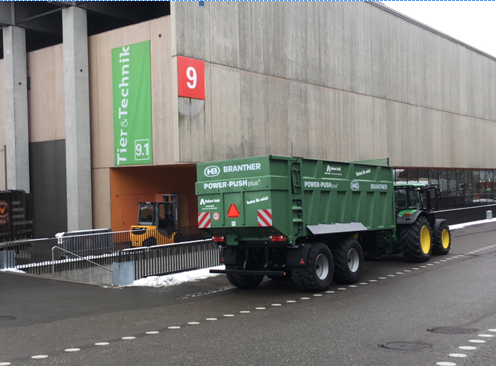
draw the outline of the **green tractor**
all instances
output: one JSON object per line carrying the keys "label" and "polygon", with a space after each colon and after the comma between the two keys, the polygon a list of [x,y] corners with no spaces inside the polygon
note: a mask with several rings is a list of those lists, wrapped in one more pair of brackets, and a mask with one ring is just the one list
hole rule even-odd
{"label": "green tractor", "polygon": [[431,193],[436,191],[437,187],[433,186],[425,186],[421,184],[395,184],[395,204],[397,219],[397,231],[396,235],[400,249],[406,259],[412,262],[423,262],[429,260],[431,254],[440,255],[444,255],[449,252],[451,245],[451,236],[446,219],[436,219],[434,209],[432,208]]}

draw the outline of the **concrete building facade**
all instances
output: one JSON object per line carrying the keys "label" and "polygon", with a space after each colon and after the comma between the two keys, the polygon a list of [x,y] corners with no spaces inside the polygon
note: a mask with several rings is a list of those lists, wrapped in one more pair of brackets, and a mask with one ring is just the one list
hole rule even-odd
{"label": "concrete building facade", "polygon": [[[310,158],[349,161],[389,157],[398,179],[424,181],[439,185],[443,195],[439,200],[443,209],[493,205],[492,172],[496,165],[496,59],[378,4],[365,2],[207,2],[202,6],[195,2],[172,2],[165,13],[157,17],[86,36],[87,9],[69,5],[60,10],[63,23],[63,42],[25,53],[26,74],[11,68],[12,60],[23,57],[20,51],[8,53],[17,41],[11,36],[24,31],[16,25],[3,24],[3,57],[0,61],[0,111],[0,189],[24,188],[34,193],[35,235],[48,236],[58,231],[107,227],[125,231],[137,220],[137,202],[155,200],[156,196],[165,193],[179,193],[188,197],[181,207],[187,212],[181,225],[194,225],[197,209],[194,193],[195,163],[268,154],[304,156]],[[149,165],[116,166],[115,153],[112,75],[112,50],[149,40],[150,48],[151,109],[153,160]],[[181,97],[179,89],[183,76],[179,73],[181,57],[204,62],[204,99]],[[25,78],[29,87],[25,96],[12,93],[16,78]],[[17,171],[24,171],[22,178],[11,178]],[[20,104],[19,111],[11,112],[10,106]]]}

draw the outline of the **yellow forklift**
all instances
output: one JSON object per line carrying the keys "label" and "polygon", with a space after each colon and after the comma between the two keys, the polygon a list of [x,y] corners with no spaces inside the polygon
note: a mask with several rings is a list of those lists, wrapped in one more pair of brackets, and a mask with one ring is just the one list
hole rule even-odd
{"label": "yellow forklift", "polygon": [[133,248],[134,247],[150,246],[168,244],[174,243],[178,228],[178,194],[163,194],[163,202],[139,202],[139,214],[138,225],[132,225],[130,235]]}

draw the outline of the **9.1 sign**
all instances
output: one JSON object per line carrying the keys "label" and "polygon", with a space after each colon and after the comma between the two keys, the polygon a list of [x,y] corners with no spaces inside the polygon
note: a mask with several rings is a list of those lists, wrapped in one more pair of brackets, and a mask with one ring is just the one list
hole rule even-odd
{"label": "9.1 sign", "polygon": [[177,55],[178,63],[178,96],[205,100],[205,71],[204,61],[178,56]]}

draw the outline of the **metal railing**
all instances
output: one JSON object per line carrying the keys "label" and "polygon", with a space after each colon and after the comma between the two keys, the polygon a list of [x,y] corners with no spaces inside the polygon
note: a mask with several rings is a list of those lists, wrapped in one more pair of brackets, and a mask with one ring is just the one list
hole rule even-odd
{"label": "metal railing", "polygon": [[179,243],[162,245],[150,247],[145,247],[126,249],[119,252],[116,262],[126,262],[130,261],[134,262],[135,274],[135,280],[153,275],[163,275],[215,266],[219,264],[219,247],[209,239],[204,239]]}
{"label": "metal railing", "polygon": [[[87,283],[112,284],[112,272],[113,264],[117,262],[133,262],[135,280],[152,275],[163,275],[203,268],[219,265],[219,248],[209,239],[192,240],[184,242],[146,247],[131,248],[130,231],[116,232],[105,230],[92,231],[88,230],[69,233],[52,238],[36,239],[14,242],[0,243],[0,269],[13,268],[31,274],[61,278]],[[206,237],[197,228],[181,228],[181,238],[191,238]]]}
{"label": "metal railing", "polygon": [[38,275],[47,275],[51,274],[51,270],[50,265],[52,260],[51,255],[51,248],[55,245],[57,245],[57,238],[43,238],[41,239],[32,239],[24,241],[20,241],[0,243],[0,269],[6,269],[10,268],[19,270],[28,273]]}
{"label": "metal railing", "polygon": [[[74,253],[64,249],[57,246],[53,246],[55,247],[52,247],[52,275],[54,278],[55,274],[55,251],[58,250],[63,252],[70,256],[73,256],[85,262],[87,262],[110,272],[113,272],[113,270],[99,264],[85,257],[82,257]],[[71,263],[78,261],[76,260],[67,260]]]}

